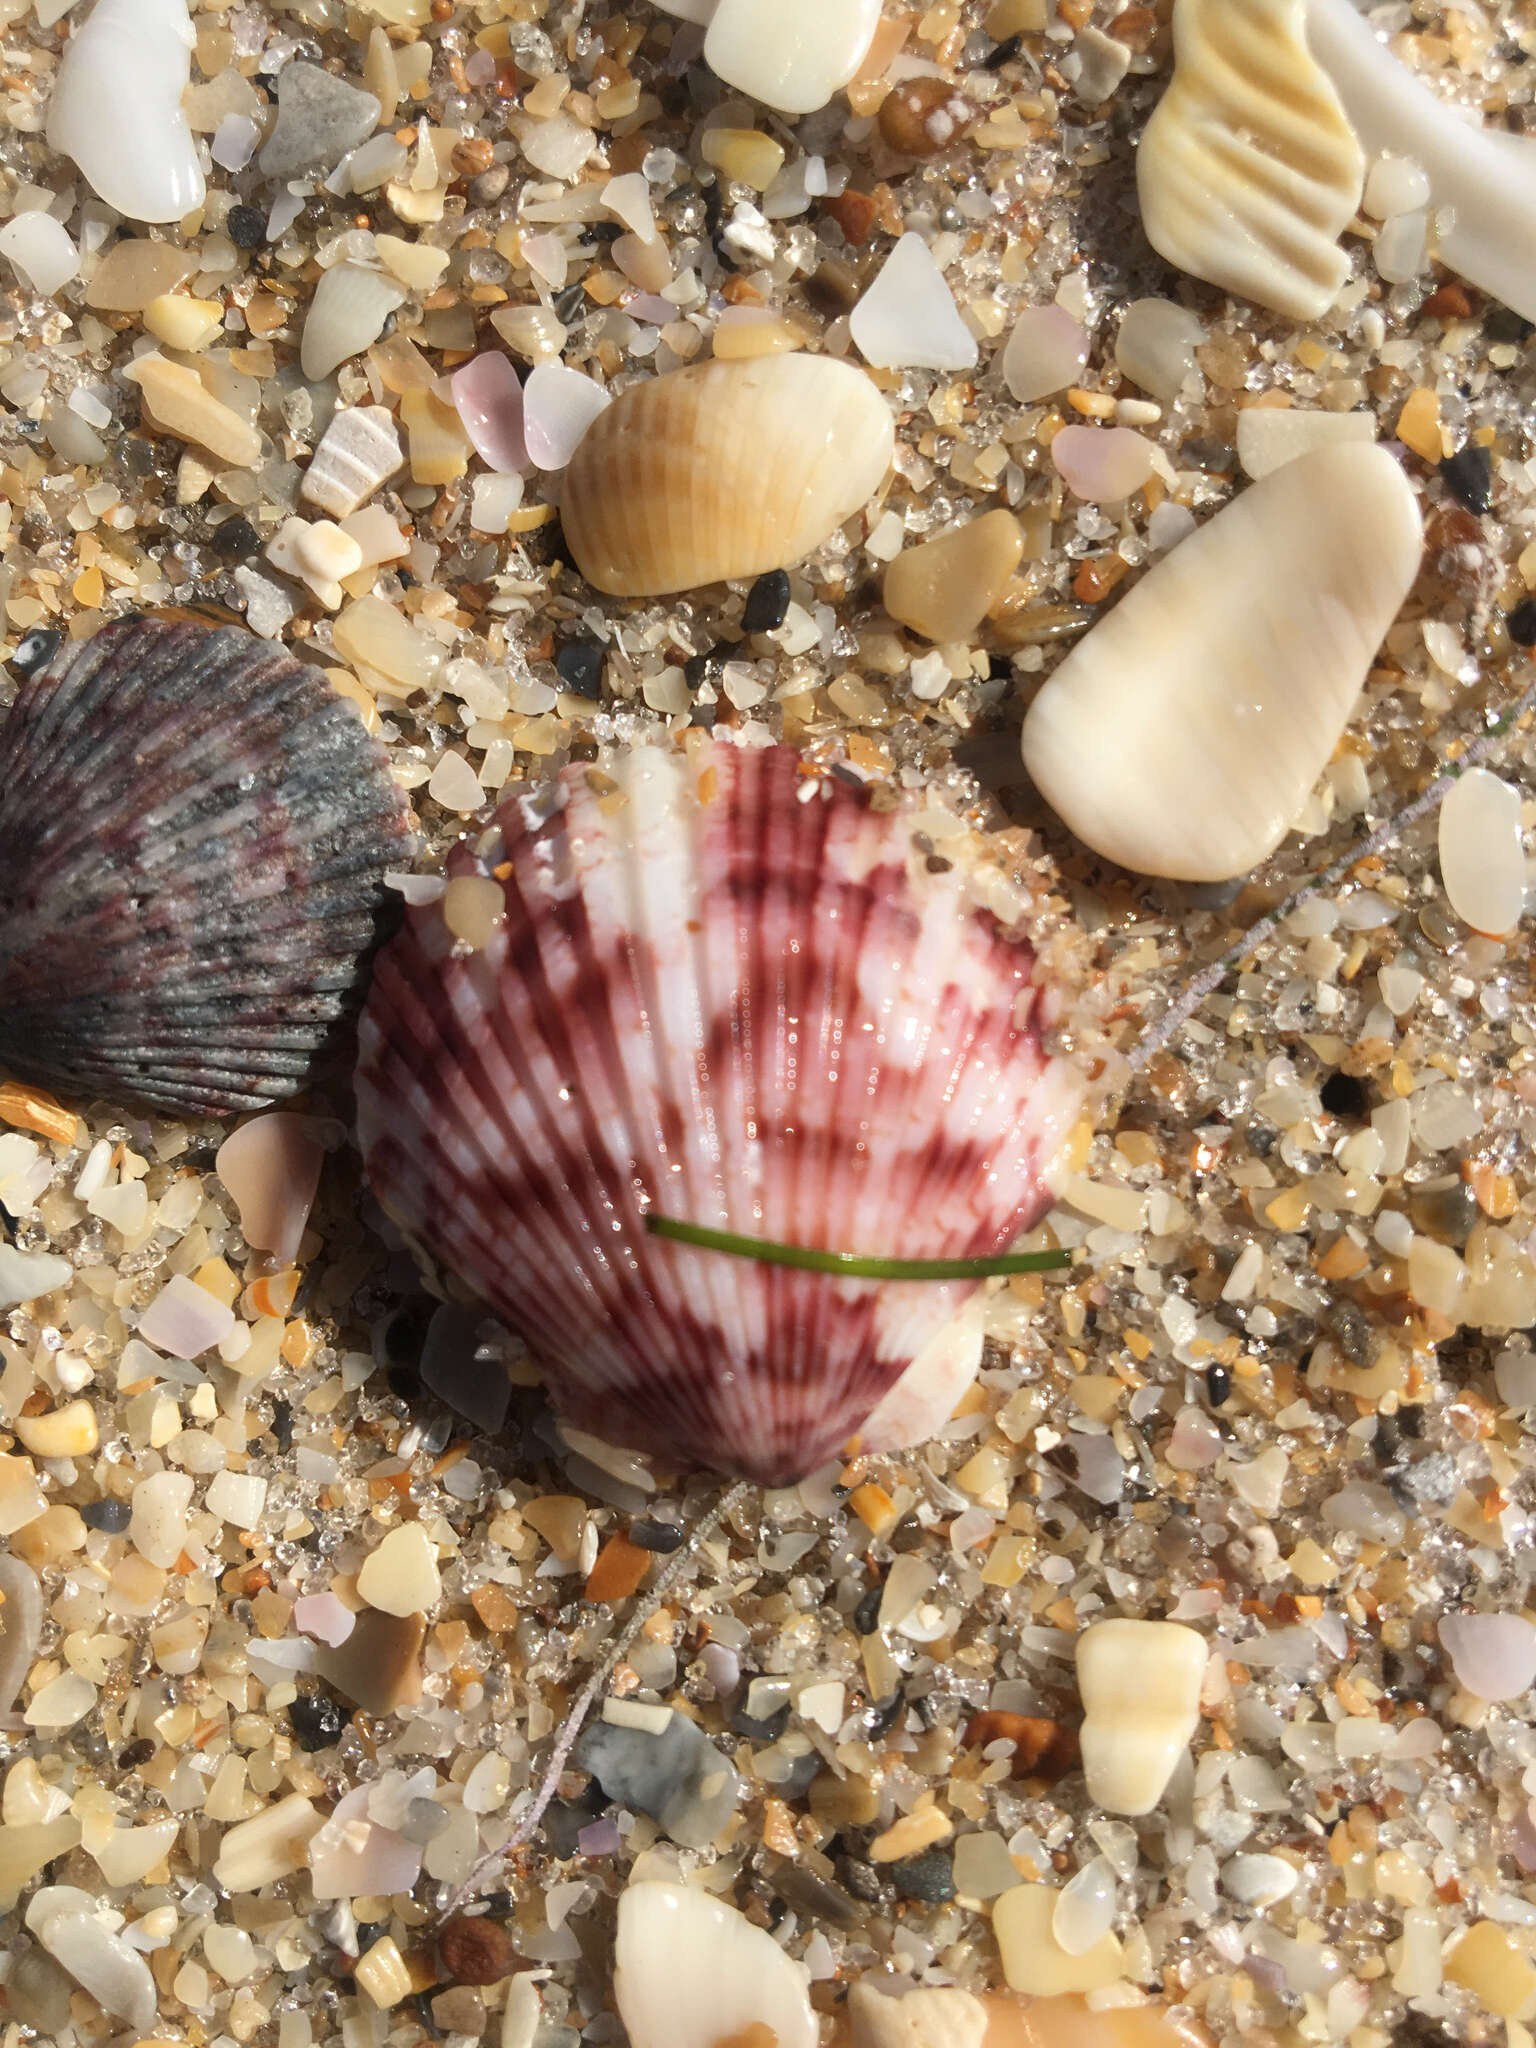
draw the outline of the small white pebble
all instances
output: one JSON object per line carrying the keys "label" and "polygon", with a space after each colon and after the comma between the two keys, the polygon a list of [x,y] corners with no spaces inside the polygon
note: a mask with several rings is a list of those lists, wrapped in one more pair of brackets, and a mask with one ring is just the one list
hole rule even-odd
{"label": "small white pebble", "polygon": [[1438,831],[1441,874],[1452,910],[1476,931],[1493,936],[1506,936],[1519,922],[1524,910],[1526,870],[1521,819],[1522,797],[1518,788],[1487,770],[1475,767],[1456,780],[1440,808]]}
{"label": "small white pebble", "polygon": [[431,1610],[440,1598],[441,1588],[436,1549],[419,1522],[408,1522],[391,1529],[364,1561],[356,1583],[359,1596],[376,1610],[402,1617]]}
{"label": "small white pebble", "polygon": [[959,315],[952,293],[925,240],[913,231],[901,236],[881,270],[848,317],[853,341],[870,364],[885,368],[916,367],[957,370],[974,367],[978,360],[978,343]]}
{"label": "small white pebble", "polygon": [[240,1530],[255,1530],[259,1525],[268,1489],[268,1481],[254,1474],[238,1474],[227,1469],[217,1472],[209,1483],[205,1499],[208,1510],[226,1523]]}

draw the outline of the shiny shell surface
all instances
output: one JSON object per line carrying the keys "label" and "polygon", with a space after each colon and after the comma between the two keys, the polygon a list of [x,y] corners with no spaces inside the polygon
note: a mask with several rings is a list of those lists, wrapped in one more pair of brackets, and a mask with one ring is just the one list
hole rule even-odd
{"label": "shiny shell surface", "polygon": [[1332,302],[1350,272],[1339,238],[1360,204],[1365,157],[1333,85],[1307,46],[1305,0],[1176,0],[1173,23],[1176,61],[1173,79],[1142,135],[1136,163],[1143,225],[1157,253],[1190,274],[1299,320],[1317,319]]}
{"label": "shiny shell surface", "polygon": [[598,589],[619,596],[660,595],[791,566],[815,549],[865,504],[887,474],[895,444],[891,410],[866,374],[846,363],[799,353],[697,365],[632,386],[596,419],[567,469],[561,507],[565,534],[582,574]]}
{"label": "shiny shell surface", "polygon": [[981,1256],[1005,1248],[1049,1206],[1045,1173],[1078,1099],[1077,1077],[1043,1051],[1035,957],[969,903],[959,871],[930,874],[902,814],[873,811],[859,791],[805,774],[793,751],[712,744],[697,758],[643,746],[596,775],[569,768],[544,793],[508,798],[482,842],[455,850],[443,899],[415,909],[381,956],[360,1029],[359,1130],[370,1182],[393,1219],[529,1341],[566,1416],[611,1441],[771,1482],[801,1477],[850,1442],[972,1290],[965,1283],[880,1283],[777,1267],[652,1238],[646,1213],[812,1248],[903,1257]]}
{"label": "shiny shell surface", "polygon": [[241,630],[215,630],[200,622],[136,618],[120,620],[23,680],[0,734],[0,1070],[71,1094],[211,1116],[259,1106],[304,1087],[324,1054],[346,1036],[363,969],[392,904],[382,874],[408,864],[414,847],[408,812],[379,749],[350,709],[313,671]]}

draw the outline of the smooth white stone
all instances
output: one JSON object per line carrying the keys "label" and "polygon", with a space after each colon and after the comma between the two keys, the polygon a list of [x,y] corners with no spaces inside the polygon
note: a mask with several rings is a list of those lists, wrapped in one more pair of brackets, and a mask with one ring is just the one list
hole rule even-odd
{"label": "smooth white stone", "polygon": [[141,2035],[149,2033],[157,2011],[156,1985],[145,1960],[95,1915],[96,1900],[75,1887],[55,1886],[37,1891],[27,1905],[26,1924],[52,1958],[110,2014],[130,2024]]}
{"label": "smooth white stone", "polygon": [[1037,697],[1024,724],[1023,755],[1034,781],[1075,833],[1097,852],[1135,872],[1203,882],[1243,875],[1275,849],[1300,812],[1344,728],[1373,657],[1418,572],[1423,527],[1416,497],[1397,463],[1381,448],[1349,445],[1301,456],[1244,493],[1157,565],[1060,665]]}
{"label": "smooth white stone", "polygon": [[854,77],[870,46],[881,15],[881,0],[719,0],[709,19],[704,48],[705,61],[716,76],[760,102],[787,114],[800,115],[819,110]]}
{"label": "smooth white stone", "polygon": [[1242,1905],[1252,1908],[1264,1908],[1279,1903],[1294,1891],[1299,1881],[1299,1873],[1295,1866],[1281,1857],[1265,1854],[1250,1854],[1233,1857],[1224,1867],[1221,1874],[1222,1887]]}
{"label": "smooth white stone", "polygon": [[1456,915],[1480,933],[1500,937],[1514,930],[1524,911],[1526,868],[1521,822],[1521,791],[1485,769],[1474,768],[1456,780],[1441,807],[1438,826],[1440,868],[1447,896]]}
{"label": "smooth white stone", "polygon": [[765,2031],[779,2048],[816,2048],[820,2030],[809,1999],[809,1973],[733,1907],[687,1884],[644,1882],[628,1887],[619,1902],[614,1989],[616,2003],[632,2048],[716,2048],[719,2043]]}
{"label": "smooth white stone", "polygon": [[1003,377],[1011,395],[1021,404],[1031,404],[1066,388],[1079,378],[1089,358],[1088,335],[1080,323],[1058,305],[1028,307],[1020,313],[1003,354]]}
{"label": "smooth white stone", "polygon": [[1069,425],[1059,430],[1051,445],[1052,464],[1074,495],[1090,503],[1119,503],[1148,483],[1156,467],[1152,443],[1130,428]]}
{"label": "smooth white stone", "polygon": [[1519,1698],[1536,1682],[1536,1628],[1519,1614],[1475,1613],[1443,1615],[1438,1624],[1439,1639],[1450,1657],[1459,1684],[1476,1697],[1494,1702]]}
{"label": "smooth white stone", "polygon": [[1205,1638],[1180,1623],[1110,1620],[1092,1625],[1077,1638],[1076,1671],[1086,1717],[1081,1730],[1082,1758],[1090,1800],[1108,1812],[1135,1817],[1151,1812],[1160,1800],[1198,1725],[1200,1691],[1209,1655]]}
{"label": "smooth white stone", "polygon": [[77,274],[79,266],[77,248],[62,223],[47,211],[34,210],[15,215],[0,228],[0,251],[38,294],[50,296]]}
{"label": "smooth white stone", "polygon": [[1431,199],[1430,180],[1420,165],[1408,157],[1388,154],[1378,157],[1367,174],[1361,210],[1370,218],[1381,221],[1426,207]]}
{"label": "smooth white stone", "polygon": [[1344,443],[1374,442],[1376,431],[1375,416],[1368,412],[1333,413],[1295,408],[1249,407],[1238,414],[1236,441],[1239,462],[1246,475],[1256,481],[1304,455]]}
{"label": "smooth white stone", "polygon": [[66,43],[50,105],[46,131],[48,146],[74,159],[99,199],[130,219],[153,223],[176,222],[202,204],[206,188],[190,128],[180,105],[189,81],[194,35],[184,0],[98,0],[94,10]]}
{"label": "smooth white stone", "polygon": [[1173,19],[1175,66],[1172,82],[1144,131],[1136,162],[1144,229],[1155,250],[1191,274],[1295,319],[1316,320],[1333,302],[1351,268],[1338,240],[1357,210],[1364,182],[1365,155],[1344,114],[1338,94],[1308,49],[1303,0],[1176,0]]}
{"label": "smooth white stone", "polygon": [[1133,301],[1127,309],[1115,342],[1115,363],[1125,376],[1160,402],[1171,405],[1180,395],[1187,380],[1199,374],[1195,349],[1207,339],[1207,330],[1195,314],[1170,299],[1147,298]]}
{"label": "smooth white stone", "polygon": [[978,342],[963,323],[950,289],[921,235],[910,231],[901,236],[876,278],[848,318],[852,338],[868,362],[882,368],[919,367],[956,370],[974,367],[978,360]]}
{"label": "smooth white stone", "polygon": [[73,1268],[68,1260],[55,1254],[39,1252],[25,1252],[10,1244],[0,1244],[0,1311],[17,1306],[66,1286],[73,1276]]}
{"label": "smooth white stone", "polygon": [[1536,320],[1536,140],[1480,128],[1438,97],[1397,59],[1348,0],[1307,0],[1307,35],[1313,52],[1332,80],[1354,129],[1369,151],[1403,153],[1420,165],[1428,178],[1432,205],[1441,212],[1437,253],[1445,264],[1525,318]]}

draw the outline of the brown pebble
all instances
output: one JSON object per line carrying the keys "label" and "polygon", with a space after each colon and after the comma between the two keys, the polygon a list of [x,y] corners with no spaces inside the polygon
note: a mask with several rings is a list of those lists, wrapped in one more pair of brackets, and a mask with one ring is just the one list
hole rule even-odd
{"label": "brown pebble", "polygon": [[451,158],[452,168],[457,175],[465,177],[476,176],[488,170],[494,161],[494,149],[490,139],[464,135],[452,149]]}
{"label": "brown pebble", "polygon": [[1079,1758],[1079,1744],[1076,1732],[1049,1718],[1023,1716],[991,1709],[974,1716],[965,1731],[964,1740],[966,1747],[983,1747],[997,1740],[1010,1740],[1016,1745],[1011,1767],[1016,1777],[1038,1776],[1052,1783],[1075,1768]]}
{"label": "brown pebble", "polygon": [[873,230],[878,209],[876,199],[870,194],[851,189],[824,202],[824,212],[837,223],[849,243],[858,246],[867,242]]}
{"label": "brown pebble", "polygon": [[1419,308],[1420,316],[1438,318],[1444,321],[1471,318],[1474,310],[1472,301],[1463,285],[1454,280],[1439,287]]}
{"label": "brown pebble", "polygon": [[503,1923],[486,1916],[457,1915],[445,1923],[438,1935],[439,1958],[445,1975],[460,1985],[481,1986],[498,1983],[524,1966]]}
{"label": "brown pebble", "polygon": [[881,104],[878,117],[879,132],[890,147],[905,155],[920,157],[932,156],[955,141],[969,127],[974,111],[972,103],[949,82],[939,78],[921,77],[895,86]]}
{"label": "brown pebble", "polygon": [[806,281],[805,288],[808,299],[821,312],[836,317],[851,311],[861,295],[861,284],[850,266],[834,258],[828,258],[822,262]]}
{"label": "brown pebble", "polygon": [[1109,554],[1084,560],[1076,573],[1072,587],[1074,596],[1083,604],[1096,604],[1102,602],[1119,584],[1128,572],[1130,565],[1117,555]]}

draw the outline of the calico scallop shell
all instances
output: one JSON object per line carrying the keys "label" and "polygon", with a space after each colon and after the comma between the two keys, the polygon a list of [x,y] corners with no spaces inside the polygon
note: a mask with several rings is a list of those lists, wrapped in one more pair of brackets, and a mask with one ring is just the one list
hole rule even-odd
{"label": "calico scallop shell", "polygon": [[1138,182],[1144,229],[1157,253],[1190,274],[1299,320],[1316,320],[1333,301],[1350,271],[1338,239],[1360,203],[1365,169],[1363,152],[1329,79],[1307,47],[1304,0],[1177,0],[1174,14],[1175,68],[1172,81],[1143,133],[1138,155]]}
{"label": "calico scallop shell", "polygon": [[852,1440],[972,1291],[962,1283],[880,1283],[785,1269],[650,1237],[646,1212],[801,1246],[907,1257],[981,1256],[1003,1250],[1049,1206],[1046,1171],[1080,1097],[1073,1072],[1044,1053],[1037,959],[970,905],[959,869],[930,874],[900,813],[879,813],[840,781],[808,779],[793,751],[712,744],[695,759],[647,746],[613,762],[610,781],[571,767],[543,794],[508,797],[481,843],[455,849],[442,901],[415,909],[380,959],[360,1027],[359,1130],[369,1178],[388,1213],[530,1342],[568,1419],[612,1441],[774,1483],[801,1477]]}
{"label": "calico scallop shell", "polygon": [[0,732],[0,1068],[59,1089],[189,1114],[231,1114],[297,1092],[341,1035],[359,994],[362,962],[381,932],[389,902],[382,875],[411,859],[410,817],[382,754],[349,707],[310,670],[245,631],[132,617],[115,623],[24,680]]}
{"label": "calico scallop shell", "polygon": [[660,595],[791,566],[810,553],[866,503],[887,473],[895,447],[891,409],[867,376],[851,365],[827,358],[789,354],[698,365],[633,385],[596,419],[567,468],[561,502],[564,533],[583,576],[598,589],[617,596]]}

